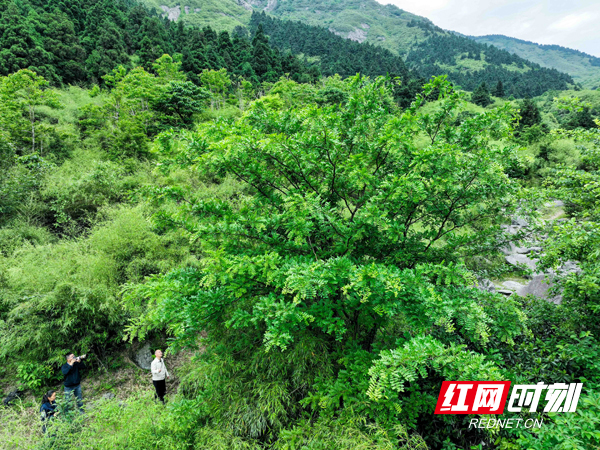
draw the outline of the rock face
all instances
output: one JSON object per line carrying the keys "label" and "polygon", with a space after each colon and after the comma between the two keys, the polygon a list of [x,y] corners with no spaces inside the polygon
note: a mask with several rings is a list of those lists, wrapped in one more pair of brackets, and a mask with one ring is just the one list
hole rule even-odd
{"label": "rock face", "polygon": [[338,36],[344,37],[342,33],[336,30],[336,29],[332,27],[331,26],[328,30],[332,33]]}
{"label": "rock face", "polygon": [[181,9],[179,5],[172,8],[169,7],[165,5],[161,5],[161,9],[165,12],[164,16],[167,16],[169,20],[174,21],[178,20],[179,17],[181,13]]}
{"label": "rock face", "polygon": [[278,6],[277,0],[268,0],[267,6],[263,9],[265,10],[263,11],[270,12],[277,8],[277,4]]}
{"label": "rock face", "polygon": [[520,267],[518,266],[524,265],[531,269],[531,270],[535,271],[537,267],[536,262],[538,260],[532,260],[527,256],[523,254],[516,253],[510,255],[505,258],[508,263],[515,266]]}
{"label": "rock face", "polygon": [[101,398],[105,400],[110,400],[115,398],[115,394],[111,392],[106,392],[108,393],[104,393]]}
{"label": "rock face", "polygon": [[509,290],[518,292],[520,288],[521,289],[525,287],[525,286],[517,282],[511,281],[505,281],[507,282],[503,282],[502,285]]}
{"label": "rock face", "polygon": [[253,8],[252,7],[249,3],[244,0],[238,0],[238,4],[248,11],[252,11]]}
{"label": "rock face", "polygon": [[368,32],[363,29],[356,27],[354,30],[349,33],[348,32],[347,39],[348,39],[359,42],[360,43],[364,42],[367,38],[367,33]]}
{"label": "rock face", "polygon": [[547,283],[545,274],[541,274],[533,277],[532,281],[528,285],[524,286],[517,290],[517,295],[521,296],[532,295],[545,299],[556,304],[560,304],[562,301],[562,296],[560,295],[550,298],[548,294],[549,289],[553,286],[553,282]]}
{"label": "rock face", "polygon": [[[502,289],[497,292],[504,293],[513,292],[520,296],[533,295],[559,305],[562,300],[562,294],[550,297],[549,290],[554,284],[553,278],[557,275],[563,276],[581,271],[577,262],[571,261],[567,262],[556,271],[551,269],[543,273],[537,268],[537,255],[543,252],[542,244],[546,236],[533,237],[530,235],[523,240],[527,241],[524,247],[518,247],[514,242],[510,242],[499,250],[504,254],[507,263],[517,267],[525,265],[535,274],[527,285],[509,281],[503,283]],[[510,225],[502,226],[509,240],[517,234],[527,236],[529,224],[524,218],[514,217]],[[550,207],[561,207],[565,205],[562,201],[557,200],[545,206]],[[561,218],[555,222],[561,222]]]}
{"label": "rock face", "polygon": [[492,293],[496,291],[496,288],[494,284],[491,280],[487,279],[483,278],[485,279],[479,279],[477,284],[475,287],[483,291],[492,292]]}
{"label": "rock face", "polygon": [[135,352],[133,359],[136,365],[143,369],[147,370],[151,370],[151,365],[153,358],[151,351],[150,344],[146,342],[140,349]]}

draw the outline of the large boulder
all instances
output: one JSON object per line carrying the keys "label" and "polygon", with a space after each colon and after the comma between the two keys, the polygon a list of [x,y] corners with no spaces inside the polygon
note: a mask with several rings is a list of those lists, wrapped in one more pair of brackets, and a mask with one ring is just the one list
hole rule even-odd
{"label": "large boulder", "polygon": [[151,370],[151,364],[154,358],[151,352],[150,344],[146,343],[135,352],[133,356],[133,360],[137,366],[143,369],[147,370]]}
{"label": "large boulder", "polygon": [[537,297],[545,299],[556,304],[560,304],[563,296],[559,295],[552,297],[549,296],[549,290],[553,285],[551,280],[546,281],[546,275],[542,274],[538,274],[540,275],[535,275],[529,283],[516,291],[517,295],[524,297],[524,296],[529,295],[533,295]]}
{"label": "large boulder", "polygon": [[508,263],[517,267],[524,265],[531,269],[531,270],[535,271],[537,267],[536,260],[533,260],[523,254],[514,254],[506,256],[505,258]]}
{"label": "large boulder", "polygon": [[518,253],[516,245],[512,242],[508,242],[508,244],[507,245],[500,248],[500,250],[503,254],[507,256],[511,255],[515,253]]}
{"label": "large boulder", "polygon": [[524,287],[526,287],[525,286],[517,282],[511,281],[507,281],[502,283],[502,285],[507,289],[515,292]]}
{"label": "large boulder", "polygon": [[501,228],[502,228],[506,231],[505,232],[511,235],[515,235],[518,234],[522,227],[513,225],[502,225]]}
{"label": "large boulder", "polygon": [[524,218],[513,217],[512,221],[512,225],[518,227],[528,227],[529,224],[528,224],[527,220],[523,219]]}

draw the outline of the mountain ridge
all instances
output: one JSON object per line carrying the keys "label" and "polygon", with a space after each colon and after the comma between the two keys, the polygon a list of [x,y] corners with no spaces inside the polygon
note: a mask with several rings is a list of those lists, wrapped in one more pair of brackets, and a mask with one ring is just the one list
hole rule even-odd
{"label": "mountain ridge", "polygon": [[[144,0],[145,5],[164,11],[162,7],[173,8],[179,7],[181,12],[178,18],[191,25],[203,26],[207,25],[232,31],[235,26],[247,26],[250,20],[252,11],[264,12],[280,19],[291,20],[298,20],[304,23],[323,27],[340,36],[360,42],[365,42],[385,48],[407,60],[414,47],[422,47],[424,42],[433,36],[445,36],[451,34],[464,35],[451,31],[447,31],[438,27],[429,19],[401,9],[394,5],[384,5],[372,0],[234,0],[183,0]],[[507,44],[499,42],[485,42],[482,37],[465,36],[465,38],[506,50],[543,67],[559,70],[573,76],[576,82],[587,88],[594,88],[600,85],[600,68],[585,62],[585,57],[575,55],[567,57],[553,49],[541,49],[550,56],[536,56],[531,49],[509,49]],[[483,69],[479,59],[464,58],[442,69],[458,71]]]}
{"label": "mountain ridge", "polygon": [[594,89],[600,88],[600,58],[575,49],[553,44],[541,44],[504,35],[492,34],[494,35],[474,36],[465,36],[480,43],[486,43],[508,51],[538,64],[544,67],[550,67],[571,74],[575,80],[587,88]]}

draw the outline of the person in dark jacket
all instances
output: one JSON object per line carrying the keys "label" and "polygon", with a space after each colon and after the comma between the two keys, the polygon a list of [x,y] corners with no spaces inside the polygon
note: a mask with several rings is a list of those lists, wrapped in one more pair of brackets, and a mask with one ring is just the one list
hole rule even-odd
{"label": "person in dark jacket", "polygon": [[80,372],[85,366],[82,361],[87,356],[84,355],[77,357],[72,353],[66,355],[67,362],[62,366],[61,370],[65,378],[64,383],[65,398],[67,406],[71,401],[73,393],[77,399],[77,404],[80,412],[83,412],[83,406],[82,393],[80,384],[81,380],[81,374]]}
{"label": "person in dark jacket", "polygon": [[47,432],[46,431],[46,427],[47,421],[59,414],[56,410],[57,405],[55,401],[56,397],[56,391],[50,390],[43,396],[42,403],[40,409],[41,419],[43,423],[42,428],[43,433]]}

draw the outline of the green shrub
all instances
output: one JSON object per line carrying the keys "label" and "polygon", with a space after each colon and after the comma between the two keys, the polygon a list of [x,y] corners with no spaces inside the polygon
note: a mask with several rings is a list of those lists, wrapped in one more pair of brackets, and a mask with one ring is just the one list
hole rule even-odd
{"label": "green shrub", "polygon": [[142,207],[130,208],[122,207],[103,211],[104,221],[94,226],[88,237],[34,246],[27,244],[13,252],[12,257],[0,259],[0,271],[3,275],[0,291],[2,318],[0,325],[1,357],[17,354],[22,358],[47,364],[63,364],[65,351],[89,352],[103,359],[108,347],[120,344],[123,324],[129,319],[120,302],[119,292],[121,283],[142,281],[145,276],[169,270],[187,256],[187,244],[173,233],[160,237],[154,233]]}

